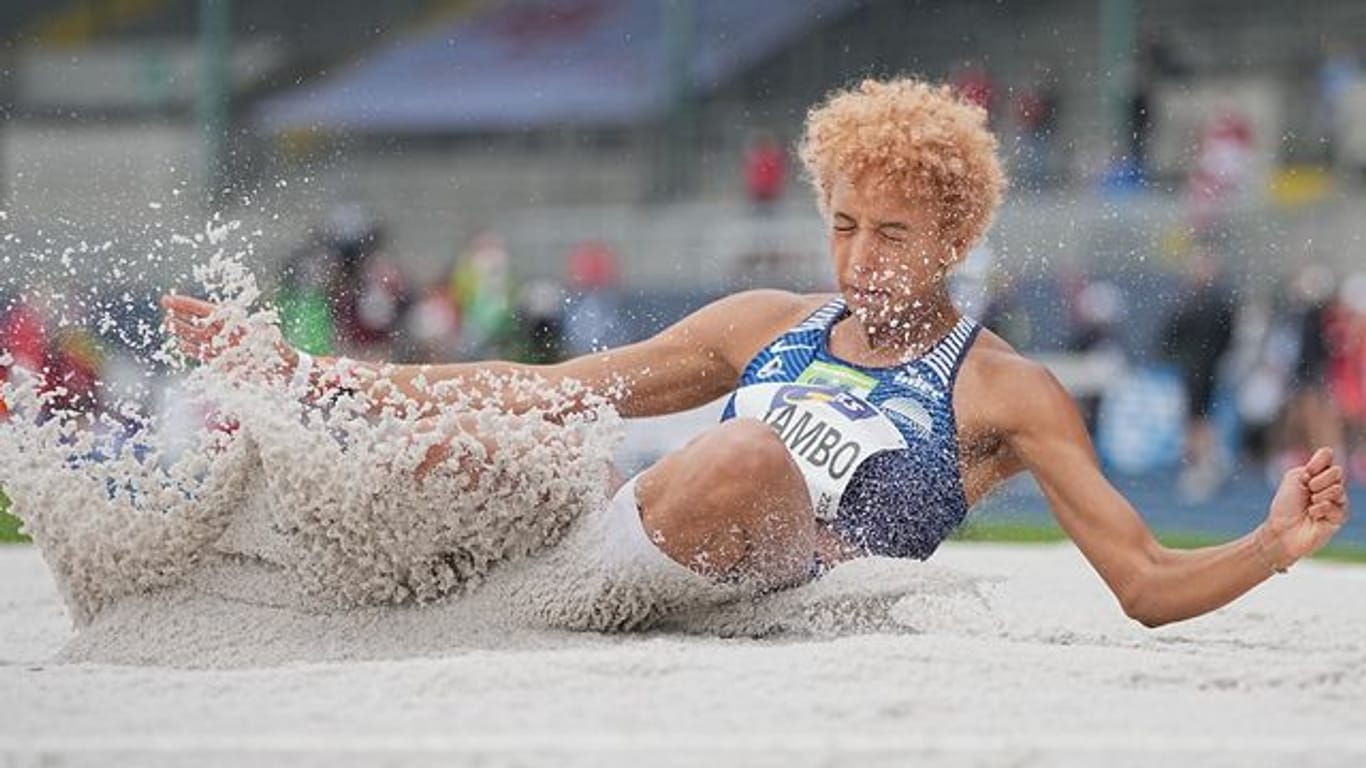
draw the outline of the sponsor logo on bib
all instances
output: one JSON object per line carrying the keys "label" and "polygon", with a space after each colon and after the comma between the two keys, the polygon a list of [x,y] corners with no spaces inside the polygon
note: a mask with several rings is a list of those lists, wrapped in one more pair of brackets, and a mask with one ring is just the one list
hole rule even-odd
{"label": "sponsor logo on bib", "polygon": [[820,361],[816,361],[807,366],[797,378],[798,383],[821,387],[847,390],[861,396],[867,396],[877,385],[877,379],[853,368]]}

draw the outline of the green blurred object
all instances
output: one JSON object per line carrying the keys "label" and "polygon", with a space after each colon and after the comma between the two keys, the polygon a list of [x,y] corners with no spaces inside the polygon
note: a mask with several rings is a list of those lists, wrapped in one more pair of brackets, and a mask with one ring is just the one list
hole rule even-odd
{"label": "green blurred object", "polygon": [[278,302],[282,332],[287,342],[296,348],[314,355],[331,355],[334,351],[335,324],[326,295],[319,291],[303,289],[283,290]]}
{"label": "green blurred object", "polygon": [[20,533],[20,521],[7,513],[9,502],[6,496],[0,490],[0,543],[7,542],[28,542],[28,538]]}

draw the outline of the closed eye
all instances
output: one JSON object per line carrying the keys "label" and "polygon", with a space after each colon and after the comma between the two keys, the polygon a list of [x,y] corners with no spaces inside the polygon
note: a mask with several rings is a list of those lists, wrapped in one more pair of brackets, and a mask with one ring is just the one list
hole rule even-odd
{"label": "closed eye", "polygon": [[889,225],[878,228],[878,233],[881,238],[889,242],[898,243],[903,243],[907,241],[909,234],[905,227],[898,225]]}

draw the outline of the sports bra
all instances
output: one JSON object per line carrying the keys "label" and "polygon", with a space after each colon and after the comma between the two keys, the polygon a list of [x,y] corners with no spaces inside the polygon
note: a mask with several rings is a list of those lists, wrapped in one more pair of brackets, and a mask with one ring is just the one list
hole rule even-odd
{"label": "sports bra", "polygon": [[844,300],[837,296],[797,325],[778,336],[750,359],[720,418],[752,417],[762,420],[776,431],[804,476],[816,515],[849,543],[869,554],[924,559],[964,520],[968,507],[959,471],[957,437],[952,395],[957,373],[981,327],[967,316],[924,354],[894,367],[866,367],[837,358],[828,347],[832,327],[849,313]]}

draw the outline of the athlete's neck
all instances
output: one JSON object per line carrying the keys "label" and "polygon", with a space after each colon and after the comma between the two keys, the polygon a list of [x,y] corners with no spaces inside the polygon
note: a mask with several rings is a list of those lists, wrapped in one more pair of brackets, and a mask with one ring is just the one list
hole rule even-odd
{"label": "athlete's neck", "polygon": [[854,349],[859,355],[887,363],[905,361],[922,355],[954,328],[961,316],[951,300],[946,285],[941,283],[936,289],[924,295],[910,298],[882,311],[854,312],[850,318],[853,322],[841,323],[850,327],[846,331]]}

